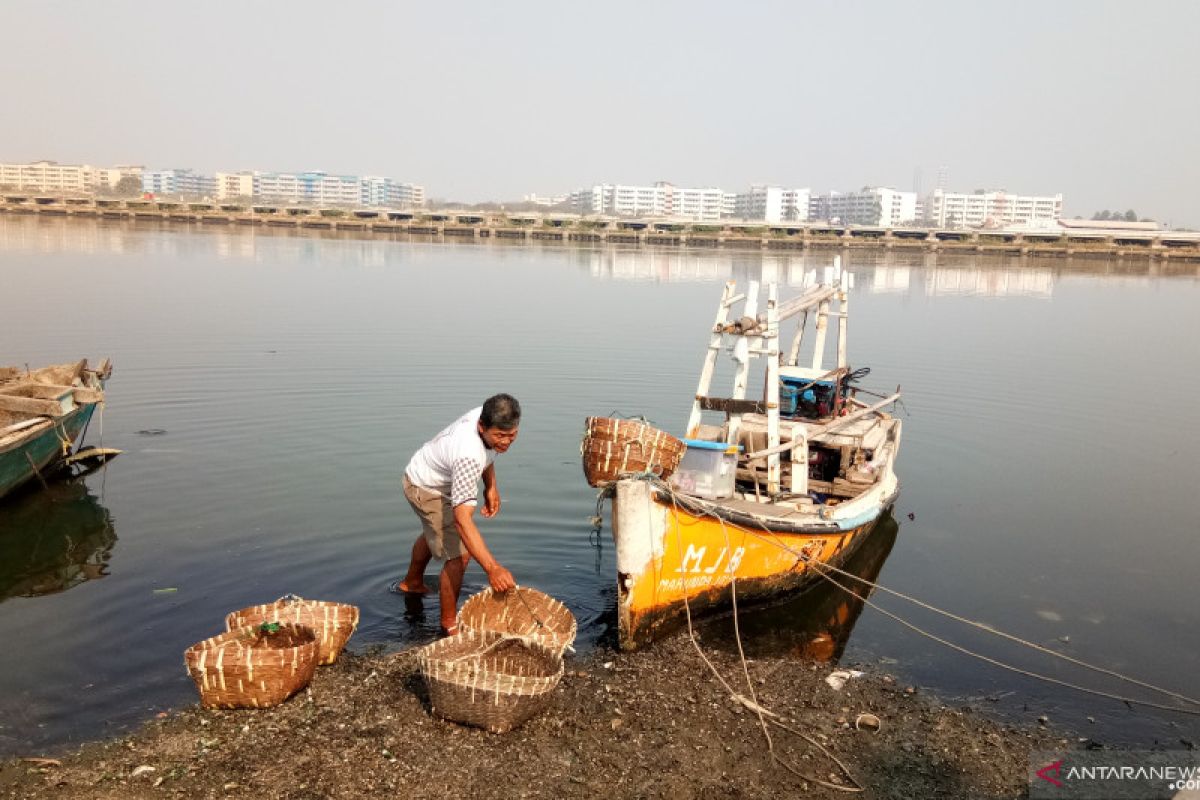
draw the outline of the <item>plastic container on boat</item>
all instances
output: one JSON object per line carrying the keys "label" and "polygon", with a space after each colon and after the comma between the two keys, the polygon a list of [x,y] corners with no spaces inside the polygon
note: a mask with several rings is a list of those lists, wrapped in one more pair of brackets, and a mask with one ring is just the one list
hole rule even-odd
{"label": "plastic container on boat", "polygon": [[686,450],[679,465],[671,476],[670,482],[675,491],[710,499],[725,499],[733,496],[735,487],[738,447],[719,442],[684,439]]}

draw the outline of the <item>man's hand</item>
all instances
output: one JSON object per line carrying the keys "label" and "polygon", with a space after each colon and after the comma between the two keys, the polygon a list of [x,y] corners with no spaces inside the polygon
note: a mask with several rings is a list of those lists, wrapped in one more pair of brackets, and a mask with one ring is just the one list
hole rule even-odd
{"label": "man's hand", "polygon": [[515,580],[511,572],[502,566],[498,564],[487,573],[492,590],[498,593],[504,593],[516,587]]}
{"label": "man's hand", "polygon": [[501,504],[501,499],[498,489],[494,485],[485,489],[485,502],[482,511],[482,516],[489,518],[493,517],[499,512]]}

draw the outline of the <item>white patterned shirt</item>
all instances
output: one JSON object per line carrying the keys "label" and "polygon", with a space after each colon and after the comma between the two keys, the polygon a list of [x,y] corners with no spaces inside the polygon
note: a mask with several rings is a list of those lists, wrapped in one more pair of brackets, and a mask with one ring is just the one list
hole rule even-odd
{"label": "white patterned shirt", "polygon": [[450,498],[451,506],[478,504],[478,483],[483,472],[494,460],[495,452],[487,448],[478,432],[478,424],[482,408],[478,407],[468,412],[439,433],[420,448],[407,465],[405,474],[413,484]]}

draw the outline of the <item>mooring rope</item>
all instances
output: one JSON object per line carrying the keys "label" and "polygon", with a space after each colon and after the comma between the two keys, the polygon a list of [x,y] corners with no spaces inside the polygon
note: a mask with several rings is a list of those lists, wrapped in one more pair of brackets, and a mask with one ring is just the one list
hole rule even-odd
{"label": "mooring rope", "polygon": [[[864,791],[847,766],[817,740],[779,721],[778,715],[762,706],[758,701],[746,660],[740,634],[736,594],[736,577],[730,572],[731,586],[733,601],[733,619],[739,657],[750,695],[749,701],[735,690],[719,671],[700,646],[695,634],[689,600],[685,589],[683,595],[689,638],[692,645],[714,676],[729,693],[731,698],[754,711],[768,745],[768,751],[773,761],[802,779],[836,791],[855,793]],[[854,786],[843,786],[802,772],[788,763],[775,752],[774,743],[767,726],[767,715],[773,724],[794,734],[818,749],[841,769]],[[668,488],[673,508],[673,518],[678,531],[678,506],[674,492]],[[676,535],[677,552],[682,562],[681,537]],[[728,534],[723,520],[719,518],[728,549],[729,543]]]}
{"label": "mooring rope", "polygon": [[[855,594],[822,570],[826,569],[852,578],[867,586],[892,594],[926,609],[1040,652],[1045,653],[1082,667],[1200,707],[1200,700],[1066,655],[977,621],[968,619],[840,569],[830,564],[817,561],[783,543],[761,535],[747,528],[742,529],[764,542],[780,548],[794,555],[808,566],[814,567],[817,574],[844,592]],[[1190,715],[1200,715],[1200,708],[1190,709],[1143,700],[1087,687],[1027,670],[974,651],[938,636],[881,607],[866,597],[860,597],[865,604],[917,633],[956,651],[1009,671],[1088,694],[1144,707]],[[677,517],[678,503],[675,492],[666,482],[654,475],[642,473],[623,476],[646,481],[669,496]],[[720,522],[724,531],[725,520],[713,511],[692,502],[687,510],[692,513],[713,518]],[[754,520],[766,534],[775,534],[760,521]],[[737,612],[735,604],[734,613],[736,619]]]}
{"label": "mooring rope", "polygon": [[[1200,709],[1189,709],[1138,699],[1087,687],[1024,669],[976,652],[929,632],[872,602],[869,598],[860,596],[865,604],[910,629],[956,651],[1021,675],[1092,695],[1120,701],[1129,704],[1190,715],[1200,715]],[[821,565],[816,568],[817,573],[841,590],[853,594],[849,589],[821,571]],[[1193,704],[1200,702],[1192,698],[1172,692],[1165,692]],[[1115,676],[1139,685],[1150,686],[1134,679],[1112,672]],[[1104,672],[1109,671],[1081,662],[1084,666]],[[1018,642],[1037,647],[1016,637],[1009,637]],[[809,560],[810,565],[820,563]]]}
{"label": "mooring rope", "polygon": [[[1073,664],[1180,700],[1190,704],[1200,706],[1200,700],[1117,672],[1113,670],[1088,663],[1079,659],[1059,652],[977,621],[972,620],[939,608],[913,597],[858,576],[827,563],[814,562],[810,558],[807,563],[816,565],[819,571],[825,569],[854,580],[873,589],[877,589],[945,617],[970,626]],[[851,591],[826,576],[829,580],[844,591]]]}

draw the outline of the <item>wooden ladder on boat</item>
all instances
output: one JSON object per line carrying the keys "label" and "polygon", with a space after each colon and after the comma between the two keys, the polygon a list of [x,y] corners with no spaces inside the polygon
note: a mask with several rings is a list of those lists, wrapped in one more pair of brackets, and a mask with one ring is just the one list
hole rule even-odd
{"label": "wooden ladder on boat", "polygon": [[[759,315],[758,306],[761,289],[759,281],[749,281],[746,293],[736,294],[736,282],[726,283],[720,300],[686,430],[689,438],[698,436],[704,411],[721,411],[727,415],[726,444],[737,446],[744,413],[764,414],[767,419],[768,448],[758,453],[746,454],[752,459],[765,458],[767,467],[767,494],[773,498],[781,493],[781,456],[787,450],[792,461],[790,493],[801,494],[807,493],[807,435],[781,448],[780,441],[780,366],[797,366],[810,313],[815,308],[812,372],[822,371],[829,319],[837,318],[837,366],[830,374],[847,369],[848,292],[852,284],[852,275],[842,272],[840,256],[835,256],[833,267],[826,268],[823,283],[817,283],[815,269],[805,276],[800,295],[779,305],[777,283],[768,282],[765,313]],[[724,398],[709,395],[718,355],[726,346],[728,336],[731,340],[732,357],[736,365],[731,397]],[[766,357],[766,378],[762,401],[746,400],[750,363],[753,357]],[[785,361],[780,358],[780,323],[797,315],[800,319]],[[739,303],[744,303],[741,316],[731,321],[731,311]]]}

